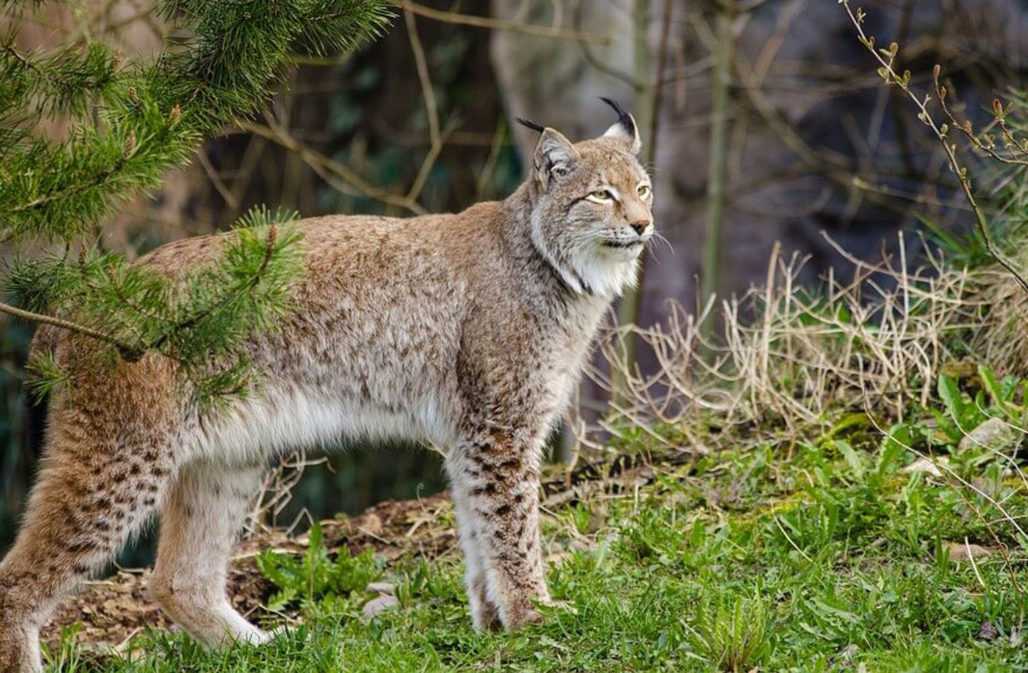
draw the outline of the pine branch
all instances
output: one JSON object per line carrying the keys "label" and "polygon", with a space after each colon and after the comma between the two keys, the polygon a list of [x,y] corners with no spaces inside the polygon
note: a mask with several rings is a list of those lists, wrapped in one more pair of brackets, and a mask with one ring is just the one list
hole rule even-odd
{"label": "pine branch", "polygon": [[[296,53],[322,54],[352,49],[382,31],[389,17],[387,0],[169,0],[160,4],[160,13],[192,36],[163,52],[154,63],[124,65],[103,45],[88,43],[43,54],[17,51],[12,38],[0,41],[0,240],[38,239],[64,242],[67,250],[83,233],[91,233],[118,205],[141,190],[158,186],[167,169],[187,163],[203,140],[256,113]],[[68,330],[112,346],[126,360],[154,351],[175,360],[200,401],[248,391],[254,374],[243,345],[255,332],[271,330],[291,305],[289,289],[302,268],[298,233],[280,226],[291,218],[258,210],[241,219],[241,226],[224,237],[221,257],[198,269],[174,270],[128,263],[123,256],[84,249],[76,263],[60,257],[15,264],[3,280],[21,301],[0,304],[0,313]],[[31,137],[38,120],[59,114],[79,119],[64,142]],[[66,377],[56,362],[41,363],[40,372],[51,384]],[[18,10],[34,3],[0,0],[0,10]],[[64,363],[74,370],[94,363]]]}
{"label": "pine branch", "polygon": [[252,291],[260,282],[274,255],[278,231],[276,225],[272,224],[268,228],[268,233],[266,238],[265,253],[260,265],[256,272],[239,287],[231,289],[212,305],[207,307],[186,319],[179,322],[170,329],[162,334],[149,345],[148,349],[160,349],[173,334],[191,329],[223,308],[236,299],[235,294]]}
{"label": "pine branch", "polygon": [[3,74],[3,82],[0,86],[0,109],[18,109],[23,112],[23,119],[34,119],[41,115],[69,114],[80,115],[85,113],[90,102],[103,98],[116,79],[117,58],[106,46],[98,43],[89,43],[83,50],[75,47],[61,49],[43,56],[22,54],[14,46],[12,36],[0,43],[0,70]]}
{"label": "pine branch", "polygon": [[[90,229],[133,193],[156,186],[167,169],[187,162],[203,138],[255,112],[283,72],[297,43],[316,53],[329,49],[350,49],[380,32],[389,16],[383,0],[295,0],[291,2],[170,2],[163,5],[165,15],[184,18],[195,34],[187,49],[164,52],[155,64],[115,69],[113,58],[100,49],[87,50],[84,67],[67,54],[32,61],[17,52],[6,51],[8,64],[0,63],[0,73],[21,73],[0,86],[0,113],[9,117],[20,110],[28,120],[28,106],[49,68],[68,80],[42,108],[79,107],[90,90],[102,91],[101,124],[80,124],[67,143],[51,143],[39,140],[6,148],[6,165],[0,172],[0,229],[8,237],[37,236],[52,240],[71,237]],[[53,167],[40,175],[39,166]]]}

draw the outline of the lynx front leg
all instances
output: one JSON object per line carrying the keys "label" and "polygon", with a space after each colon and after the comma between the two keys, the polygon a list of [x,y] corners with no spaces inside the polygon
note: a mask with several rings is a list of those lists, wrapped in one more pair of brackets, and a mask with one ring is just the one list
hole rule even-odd
{"label": "lynx front leg", "polygon": [[477,630],[499,630],[501,624],[496,606],[489,598],[487,592],[486,562],[482,555],[474,520],[470,506],[467,489],[459,487],[457,482],[468,477],[459,477],[459,472],[451,478],[453,482],[452,495],[458,526],[458,531],[466,565],[465,579],[473,624]]}
{"label": "lynx front leg", "polygon": [[540,619],[533,603],[549,601],[540,544],[538,502],[539,472],[539,441],[519,441],[510,434],[486,431],[461,445],[451,456],[450,465],[455,500],[464,510],[466,520],[460,523],[470,532],[462,532],[462,539],[472,538],[484,567],[486,601],[476,597],[475,577],[469,574],[469,591],[473,607],[477,601],[494,605],[503,626],[509,630]]}

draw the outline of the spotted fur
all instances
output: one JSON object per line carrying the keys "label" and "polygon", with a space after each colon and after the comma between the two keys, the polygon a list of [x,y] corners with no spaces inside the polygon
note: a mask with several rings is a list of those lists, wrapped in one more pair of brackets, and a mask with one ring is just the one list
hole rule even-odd
{"label": "spotted fur", "polygon": [[[103,346],[77,335],[41,330],[35,347],[51,349],[72,377],[52,398],[43,465],[15,544],[0,565],[0,672],[39,672],[38,632],[62,597],[109,562],[118,549],[156,513],[161,517],[161,536],[152,592],[168,614],[199,640],[213,646],[236,640],[263,642],[268,636],[233,610],[225,594],[225,575],[233,539],[269,457],[300,446],[332,446],[342,439],[411,439],[448,447],[446,462],[466,563],[470,612],[477,628],[515,628],[538,619],[536,604],[548,601],[539,528],[538,493],[541,448],[576,384],[597,326],[613,298],[634,280],[638,255],[653,231],[648,176],[635,158],[639,138],[629,117],[599,138],[573,144],[552,128],[542,132],[528,181],[504,202],[478,204],[463,212],[406,219],[330,216],[300,222],[306,271],[291,290],[294,306],[276,331],[254,336],[247,344],[254,363],[266,376],[251,396],[214,409],[196,407],[174,361],[153,352],[136,361],[94,366]],[[171,275],[215,259],[232,233],[177,241],[157,250],[142,261]]]}

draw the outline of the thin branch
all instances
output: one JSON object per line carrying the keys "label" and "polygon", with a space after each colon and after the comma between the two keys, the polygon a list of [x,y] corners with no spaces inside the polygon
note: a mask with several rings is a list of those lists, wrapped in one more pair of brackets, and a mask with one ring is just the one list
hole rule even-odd
{"label": "thin branch", "polygon": [[138,359],[139,349],[124,343],[114,337],[89,327],[67,320],[18,308],[8,304],[0,302],[0,312],[29,321],[53,326],[71,331],[100,341],[116,347],[123,356],[129,360]]}
{"label": "thin branch", "polygon": [[298,154],[319,176],[331,183],[330,175],[338,178],[350,188],[367,197],[389,205],[395,206],[416,214],[425,214],[426,210],[415,201],[405,196],[386,191],[370,183],[348,167],[302,144],[283,129],[246,122],[241,122],[239,128],[255,134]]}
{"label": "thin branch", "polygon": [[613,39],[609,36],[576,31],[564,30],[554,27],[534,25],[440,10],[404,0],[399,0],[395,4],[407,12],[442,22],[492,30],[503,30],[556,39],[577,40],[587,40],[593,43],[604,45],[610,44]]}
{"label": "thin branch", "polygon": [[415,202],[419,197],[435,164],[454,125],[450,123],[442,132],[440,142],[432,144],[428,153],[423,161],[407,195],[407,198]]}
{"label": "thin branch", "polygon": [[405,10],[405,18],[409,40],[415,61],[419,82],[422,92],[428,124],[430,141],[433,148],[440,144],[440,128],[437,102],[428,71],[427,61],[421,41],[417,31],[415,15],[410,10]]}
{"label": "thin branch", "polygon": [[[946,102],[948,91],[940,82],[941,67],[936,65],[933,71],[933,80],[936,93],[941,109],[954,127],[963,134],[974,147],[998,162],[1010,165],[1028,166],[1028,159],[1003,155],[996,151],[995,143],[986,135],[986,142],[974,133],[971,120],[958,121]],[[995,116],[994,123],[1000,127],[1002,134],[1007,145],[1015,147],[1021,155],[1028,155],[1028,148],[1022,148],[1016,141],[1006,125],[1004,118],[1005,114],[1002,103],[999,99],[994,99],[993,104]]]}
{"label": "thin branch", "polygon": [[714,55],[715,61],[712,88],[712,123],[709,144],[709,156],[706,224],[701,285],[701,296],[704,300],[718,292],[720,285],[720,269],[722,250],[722,231],[724,210],[727,195],[726,184],[728,177],[727,163],[730,90],[732,83],[732,65],[735,50],[733,24],[735,13],[735,4],[733,0],[726,0],[722,5],[717,16],[718,38]]}
{"label": "thin branch", "polygon": [[[632,74],[609,65],[596,56],[587,40],[578,40],[582,54],[588,64],[600,72],[625,83],[638,93],[645,88],[646,82]],[[574,20],[577,28],[582,24],[585,3],[579,3],[576,7]]]}
{"label": "thin branch", "polygon": [[498,120],[490,148],[490,151],[485,163],[479,173],[476,183],[476,194],[478,199],[481,200],[485,194],[491,180],[493,178],[501,150],[507,142],[508,129],[505,117],[501,115]]}
{"label": "thin branch", "polygon": [[205,150],[201,148],[197,153],[197,159],[216,190],[230,208],[234,211],[239,210],[239,204],[232,192],[227,187],[219,174],[210,161]]}
{"label": "thin branch", "polygon": [[887,83],[898,86],[916,106],[919,110],[918,119],[932,131],[942,146],[951,169],[957,177],[963,193],[975,215],[977,228],[990,255],[1014,277],[1024,290],[1028,293],[1028,283],[1013,263],[1008,260],[996,246],[992,239],[987,218],[976,199],[967,168],[963,167],[959,161],[956,144],[947,141],[948,125],[938,125],[927,108],[931,98],[928,94],[922,99],[909,88],[910,74],[908,70],[901,75],[897,74],[894,68],[894,61],[900,47],[894,42],[887,49],[878,49],[875,45],[875,37],[867,35],[863,29],[864,11],[857,9],[859,16],[852,11],[848,0],[840,0],[857,31],[861,42],[880,64],[879,73]]}
{"label": "thin branch", "polygon": [[[660,122],[660,113],[663,102],[665,81],[664,74],[667,64],[674,4],[675,0],[665,0],[662,14],[660,38],[658,43],[657,62],[651,83],[642,90],[645,99],[638,104],[639,109],[648,113],[649,119],[642,119],[642,123],[648,124],[646,142],[646,148],[643,163],[647,166],[655,166]],[[625,292],[619,312],[619,324],[639,324],[642,307],[642,298],[644,294],[648,254],[644,251],[636,285]],[[648,49],[645,17],[639,17],[639,28],[636,35],[638,49]],[[627,358],[630,363],[635,361],[637,341],[634,335],[629,335],[626,339]],[[645,62],[641,64],[638,80],[648,76],[646,72],[649,64]]]}
{"label": "thin branch", "polygon": [[416,201],[424,188],[431,171],[443,149],[444,139],[453,129],[453,124],[448,124],[444,131],[440,130],[438,106],[436,97],[429,74],[427,62],[422,44],[417,31],[416,20],[413,12],[405,9],[405,18],[409,40],[415,61],[417,73],[428,120],[430,147],[407,194],[409,200]]}

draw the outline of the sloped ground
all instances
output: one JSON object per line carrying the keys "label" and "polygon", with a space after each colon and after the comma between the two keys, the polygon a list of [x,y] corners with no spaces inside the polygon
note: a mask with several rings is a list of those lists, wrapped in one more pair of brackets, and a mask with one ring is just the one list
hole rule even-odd
{"label": "sloped ground", "polygon": [[[320,521],[326,549],[333,554],[344,546],[354,555],[369,549],[384,563],[393,564],[402,559],[432,560],[457,552],[458,548],[449,499],[445,494],[405,501],[383,501],[357,516]],[[150,596],[146,588],[152,569],[118,570],[112,577],[88,583],[85,589],[64,604],[43,631],[43,641],[52,647],[59,646],[62,632],[74,626],[78,642],[93,650],[127,651],[131,638],[149,628],[175,629]],[[234,605],[247,618],[274,626],[282,622],[283,614],[265,611],[265,605],[274,588],[259,570],[255,561],[257,554],[268,550],[301,555],[307,548],[307,534],[291,537],[279,529],[252,535],[240,543],[230,569],[228,591]],[[560,507],[598,489],[622,490],[626,484],[643,486],[654,478],[654,469],[643,461],[623,456],[613,461],[587,464],[548,480],[544,483],[545,507]],[[689,459],[690,454],[683,452],[663,457],[664,465],[678,464]]]}
{"label": "sloped ground", "polygon": [[[284,621],[294,628],[267,646],[208,653],[180,634],[138,629],[162,624],[142,597],[141,577],[129,574],[96,586],[61,614],[61,625],[83,619],[85,631],[52,648],[53,670],[62,672],[161,673],[327,672],[368,673],[468,671],[616,672],[633,671],[936,671],[978,673],[1024,670],[1028,663],[1023,626],[1028,612],[1028,556],[1008,515],[1028,508],[1028,482],[1021,473],[1016,439],[1003,450],[939,443],[926,461],[902,447],[908,436],[870,431],[866,420],[850,416],[804,441],[776,439],[771,429],[708,427],[708,439],[721,450],[651,450],[648,433],[628,434],[615,461],[587,466],[547,483],[544,509],[551,591],[563,606],[548,611],[546,623],[515,634],[477,634],[470,628],[449,504],[444,496],[402,503],[384,503],[353,519],[323,522],[324,546],[329,550],[375,550],[381,580],[392,584],[398,606],[370,618],[363,611],[377,594],[369,589],[312,591],[302,576],[295,597],[274,616],[262,608],[274,591],[253,566],[256,547],[269,546],[290,554],[307,553],[307,538],[289,539],[279,534],[243,545],[233,578],[240,607],[268,627]],[[907,428],[937,433],[937,420],[926,413]],[[121,656],[87,654],[99,641],[118,645]],[[340,567],[362,563],[346,553],[324,557]]]}

